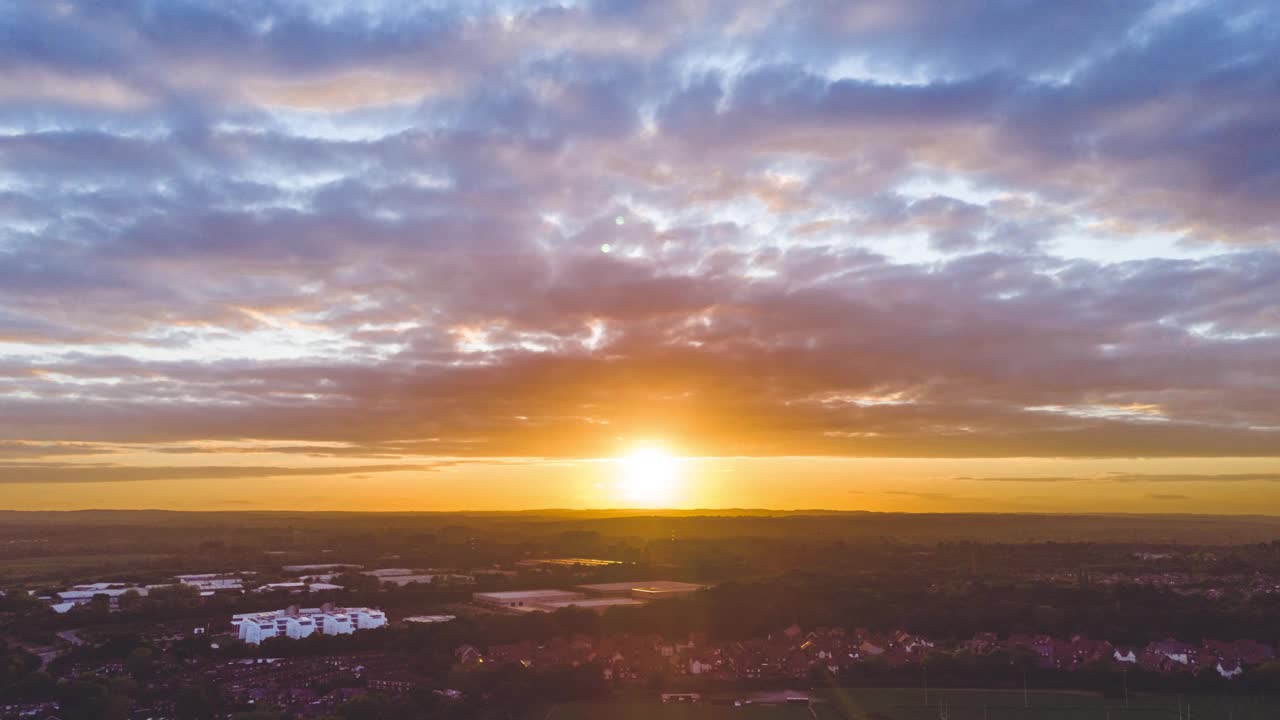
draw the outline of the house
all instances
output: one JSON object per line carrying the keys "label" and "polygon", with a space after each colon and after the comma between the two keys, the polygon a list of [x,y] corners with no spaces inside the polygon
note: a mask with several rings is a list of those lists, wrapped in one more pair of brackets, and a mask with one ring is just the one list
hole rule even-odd
{"label": "house", "polygon": [[985,632],[975,634],[974,638],[962,644],[960,649],[975,655],[983,655],[988,654],[998,649],[1000,645],[998,636],[995,633]]}
{"label": "house", "polygon": [[861,643],[858,647],[859,650],[863,655],[872,657],[881,655],[887,651],[885,647],[876,644],[868,640]]}
{"label": "house", "polygon": [[1238,662],[1229,662],[1224,665],[1224,661],[1219,661],[1216,666],[1216,670],[1219,675],[1225,678],[1232,678],[1243,674],[1243,669]]}
{"label": "house", "polygon": [[1142,659],[1143,665],[1151,669],[1164,671],[1180,669],[1188,669],[1194,666],[1197,657],[1196,648],[1186,643],[1171,639],[1150,643],[1144,651]]}

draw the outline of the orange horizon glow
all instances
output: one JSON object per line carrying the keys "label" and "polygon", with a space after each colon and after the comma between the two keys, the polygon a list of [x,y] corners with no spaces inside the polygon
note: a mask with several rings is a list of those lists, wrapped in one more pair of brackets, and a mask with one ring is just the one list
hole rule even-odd
{"label": "orange horizon glow", "polygon": [[1165,513],[1280,514],[1280,504],[1271,499],[1280,464],[1268,458],[1065,459],[1061,458],[878,458],[698,456],[677,455],[656,444],[639,444],[604,458],[448,458],[414,457],[378,461],[311,458],[277,469],[281,460],[268,451],[221,448],[213,470],[207,454],[141,452],[92,456],[75,462],[99,470],[104,463],[121,463],[125,472],[149,470],[157,476],[131,480],[4,483],[3,509],[30,510],[92,509],[426,511],[497,511],[537,509],[814,509],[900,512]]}

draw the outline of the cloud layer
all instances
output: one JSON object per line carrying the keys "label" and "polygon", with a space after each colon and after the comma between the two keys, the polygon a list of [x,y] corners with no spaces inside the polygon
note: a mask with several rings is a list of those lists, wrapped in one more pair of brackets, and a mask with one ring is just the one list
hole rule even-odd
{"label": "cloud layer", "polygon": [[[607,456],[639,438],[661,438],[690,454],[969,457],[1277,456],[1280,436],[1280,15],[1271,2],[984,3],[718,1],[511,3],[179,2],[13,3],[0,10],[0,433],[1,479],[126,478],[119,466],[65,468],[39,459],[178,447],[198,454],[225,442],[260,441],[254,452],[351,458]],[[215,477],[222,464],[198,469],[152,467],[138,477]],[[290,469],[262,462],[234,472],[266,475]]]}

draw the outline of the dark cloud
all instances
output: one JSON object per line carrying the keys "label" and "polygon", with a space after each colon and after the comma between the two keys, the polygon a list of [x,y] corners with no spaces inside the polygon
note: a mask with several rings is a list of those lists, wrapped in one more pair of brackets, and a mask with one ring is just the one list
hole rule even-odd
{"label": "dark cloud", "polygon": [[1177,494],[1164,494],[1155,493],[1144,496],[1148,499],[1160,501],[1182,501],[1191,499],[1189,496]]}

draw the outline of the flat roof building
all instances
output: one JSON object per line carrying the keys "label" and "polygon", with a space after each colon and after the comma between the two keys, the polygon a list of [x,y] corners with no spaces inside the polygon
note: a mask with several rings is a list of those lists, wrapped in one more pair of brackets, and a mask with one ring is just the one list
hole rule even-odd
{"label": "flat roof building", "polygon": [[473,593],[472,598],[475,603],[488,606],[516,609],[532,606],[548,602],[579,600],[584,597],[582,593],[570,591],[549,589],[536,590],[485,592]]}
{"label": "flat roof building", "polygon": [[662,580],[652,580],[648,581],[636,581],[577,585],[574,589],[593,595],[610,596],[622,596],[647,600],[658,599],[683,595],[706,589],[706,585],[676,581]]}
{"label": "flat roof building", "polygon": [[175,577],[181,584],[191,586],[203,591],[244,591],[243,579],[235,574],[203,574],[201,575],[180,575]]}
{"label": "flat roof building", "polygon": [[297,573],[303,573],[315,571],[336,570],[358,570],[364,567],[362,565],[345,563],[324,563],[320,564],[285,565],[281,569],[286,572]]}
{"label": "flat roof building", "polygon": [[381,583],[402,586],[416,584],[438,584],[465,585],[474,584],[476,578],[467,575],[440,573],[428,574],[390,575],[377,576]]}
{"label": "flat roof building", "polygon": [[601,567],[622,564],[622,561],[593,558],[569,557],[567,558],[538,558],[519,560],[515,564],[521,567]]}
{"label": "flat roof building", "polygon": [[275,591],[285,591],[291,594],[295,594],[309,592],[317,592],[339,590],[343,589],[343,586],[324,582],[300,582],[293,582],[269,583],[256,588],[255,592],[263,593]]}
{"label": "flat roof building", "polygon": [[410,576],[414,574],[415,570],[407,568],[382,568],[372,570],[362,571],[362,574],[380,578],[398,576]]}
{"label": "flat roof building", "polygon": [[303,638],[317,632],[328,635],[349,634],[357,630],[372,629],[385,626],[388,622],[385,613],[377,608],[339,608],[328,606],[320,608],[295,608],[257,613],[236,614],[232,616],[232,626],[236,628],[239,639],[250,644],[260,644],[263,640],[274,637]]}
{"label": "flat roof building", "polygon": [[129,592],[133,591],[142,596],[148,595],[149,591],[147,587],[129,585],[122,583],[113,583],[104,582],[98,583],[76,585],[66,591],[58,592],[57,595],[62,604],[69,603],[80,605],[91,603],[94,597],[100,595],[108,597],[113,605],[117,602],[119,597]]}
{"label": "flat roof building", "polygon": [[631,598],[613,597],[602,597],[600,598],[586,598],[574,600],[553,601],[538,603],[532,607],[551,612],[561,609],[572,607],[602,613],[611,608],[618,607],[634,607],[645,606],[645,602]]}

